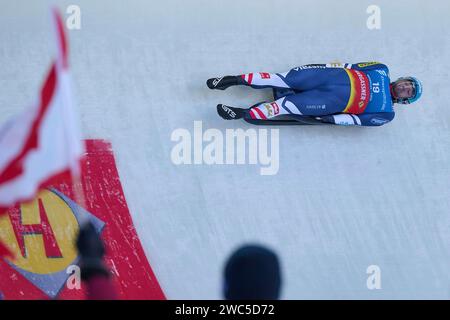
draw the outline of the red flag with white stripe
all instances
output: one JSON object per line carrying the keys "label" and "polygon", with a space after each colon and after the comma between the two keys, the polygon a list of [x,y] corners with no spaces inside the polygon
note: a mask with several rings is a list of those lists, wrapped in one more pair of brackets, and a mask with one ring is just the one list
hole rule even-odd
{"label": "red flag with white stripe", "polygon": [[[4,214],[8,208],[19,203],[32,200],[36,195],[38,190],[47,186],[60,175],[70,173],[74,176],[79,176],[79,170],[80,160],[84,151],[77,117],[72,105],[72,98],[68,64],[68,48],[62,18],[55,8],[52,12],[52,18],[54,25],[58,54],[49,71],[40,92],[38,101],[21,114],[0,127],[0,215]],[[6,248],[0,244],[0,255],[5,254]]]}

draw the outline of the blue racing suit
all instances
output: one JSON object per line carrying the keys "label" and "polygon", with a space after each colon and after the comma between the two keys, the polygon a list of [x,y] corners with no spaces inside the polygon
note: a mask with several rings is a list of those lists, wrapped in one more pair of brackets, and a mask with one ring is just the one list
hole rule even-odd
{"label": "blue racing suit", "polygon": [[354,64],[342,64],[338,63],[330,64],[313,64],[296,67],[285,73],[251,73],[241,75],[244,84],[256,88],[273,88],[275,101],[256,105],[249,109],[246,117],[253,119],[271,119],[281,115],[296,116],[312,116],[324,122],[342,125],[381,126],[394,118],[393,102],[391,97],[389,71],[386,65],[376,62],[367,62]]}

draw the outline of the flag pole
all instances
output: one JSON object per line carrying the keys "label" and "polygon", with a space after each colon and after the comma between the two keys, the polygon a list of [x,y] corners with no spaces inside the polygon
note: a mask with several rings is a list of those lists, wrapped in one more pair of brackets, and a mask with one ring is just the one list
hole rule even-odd
{"label": "flag pole", "polygon": [[[72,148],[80,150],[85,148],[81,139],[81,135],[73,121],[77,121],[78,119],[73,109],[72,98],[68,96],[68,92],[70,92],[71,88],[68,72],[68,44],[61,15],[56,7],[52,7],[52,11],[57,47],[57,54],[56,65],[58,72],[60,84],[61,86],[66,87],[63,91],[63,105],[62,103],[64,118],[63,116],[64,125],[77,137],[66,136],[67,155],[71,158],[73,152]],[[75,200],[82,208],[87,209],[86,204],[86,200],[81,177],[81,160],[79,159],[74,163],[72,160],[70,167],[70,172]],[[84,215],[79,215],[79,223],[81,227],[90,221],[89,218]]]}

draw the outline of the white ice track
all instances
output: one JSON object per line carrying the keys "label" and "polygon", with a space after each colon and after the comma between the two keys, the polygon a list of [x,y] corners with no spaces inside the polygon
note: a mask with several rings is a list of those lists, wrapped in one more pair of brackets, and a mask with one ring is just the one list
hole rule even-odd
{"label": "white ice track", "polygon": [[[450,1],[324,1],[264,0],[190,1],[176,0],[154,1],[143,0],[87,1],[70,0],[57,3],[63,11],[69,4],[78,4],[82,11],[82,30],[70,31],[71,63],[85,138],[104,138],[112,141],[121,179],[132,216],[146,253],[165,293],[169,299],[221,299],[221,275],[223,262],[235,247],[248,241],[266,244],[277,250],[283,261],[284,283],[282,299],[324,298],[328,299],[433,298],[446,299],[450,297],[450,169],[449,21]],[[280,170],[276,176],[260,176],[257,166],[174,166],[170,159],[172,130],[179,128],[192,129],[194,120],[202,120],[205,128],[251,128],[243,122],[225,122],[216,115],[215,104],[246,105],[265,99],[270,92],[234,87],[224,92],[208,91],[204,82],[209,77],[255,71],[282,72],[301,64],[337,61],[344,62],[381,61],[390,66],[391,76],[414,75],[424,82],[424,95],[418,104],[398,108],[394,122],[378,128],[308,127],[285,127],[280,129]],[[51,58],[50,20],[46,1],[0,0],[0,119],[1,123],[33,101]],[[366,8],[371,4],[380,5],[382,12],[382,30],[372,32],[366,28]],[[382,275],[382,290],[366,289],[366,267],[372,264],[380,265]]]}

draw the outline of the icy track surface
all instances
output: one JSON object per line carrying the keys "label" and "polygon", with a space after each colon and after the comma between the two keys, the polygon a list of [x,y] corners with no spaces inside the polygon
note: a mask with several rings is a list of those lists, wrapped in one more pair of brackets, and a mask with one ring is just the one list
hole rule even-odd
{"label": "icy track surface", "polygon": [[[69,32],[74,83],[85,137],[111,139],[124,189],[134,222],[148,258],[168,299],[220,299],[223,263],[234,248],[247,241],[262,243],[276,249],[282,259],[284,276],[283,299],[369,299],[450,298],[450,192],[449,21],[450,3],[446,1],[357,1],[232,0],[224,1],[177,0],[153,1],[59,1],[58,6],[64,11],[70,3],[80,5],[83,28]],[[424,94],[420,102],[410,106],[398,107],[395,121],[379,128],[307,127],[280,127],[280,167],[277,175],[261,176],[256,165],[174,165],[169,157],[174,144],[169,138],[176,128],[186,128],[192,132],[195,119],[203,121],[203,129],[252,128],[243,122],[225,122],[216,115],[215,105],[220,102],[244,107],[267,98],[270,92],[233,87],[224,92],[207,90],[204,82],[208,77],[257,71],[282,72],[303,63],[381,61],[389,65],[392,79],[405,75],[415,75],[424,82]],[[0,123],[32,103],[50,62],[53,50],[47,1],[0,0]],[[382,29],[371,31],[366,28],[367,8],[371,3],[381,7]],[[382,290],[368,290],[366,269],[370,264],[381,267]]]}

